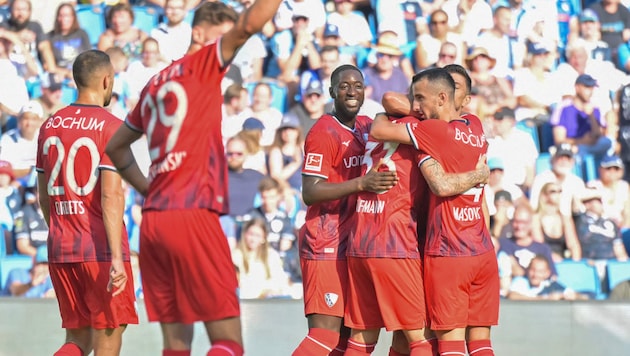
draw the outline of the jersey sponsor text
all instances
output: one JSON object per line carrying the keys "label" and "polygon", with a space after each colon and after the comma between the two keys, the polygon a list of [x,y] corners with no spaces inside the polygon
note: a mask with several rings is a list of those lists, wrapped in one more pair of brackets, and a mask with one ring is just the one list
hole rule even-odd
{"label": "jersey sponsor text", "polygon": [[343,159],[344,165],[347,168],[356,167],[360,166],[363,160],[363,155],[357,155],[355,156],[351,156]]}

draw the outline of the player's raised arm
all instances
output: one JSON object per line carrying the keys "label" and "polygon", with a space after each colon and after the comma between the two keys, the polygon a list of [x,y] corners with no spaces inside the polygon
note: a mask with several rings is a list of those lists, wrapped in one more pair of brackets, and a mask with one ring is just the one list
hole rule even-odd
{"label": "player's raised arm", "polygon": [[253,5],[246,9],[242,12],[233,28],[223,35],[221,42],[221,54],[224,63],[229,63],[236,53],[237,49],[241,47],[251,36],[260,31],[267,22],[273,18],[283,0],[256,0]]}
{"label": "player's raised arm", "polygon": [[446,197],[461,194],[481,184],[485,184],[489,176],[489,168],[486,162],[486,155],[481,155],[475,168],[475,170],[463,173],[446,173],[441,165],[437,160],[430,158],[421,163],[420,168],[432,192],[436,195],[442,197]]}
{"label": "player's raised arm", "polygon": [[376,116],[371,126],[370,135],[375,139],[382,141],[391,141],[406,144],[413,144],[411,137],[406,125],[401,125],[391,122],[385,114],[379,112]]}

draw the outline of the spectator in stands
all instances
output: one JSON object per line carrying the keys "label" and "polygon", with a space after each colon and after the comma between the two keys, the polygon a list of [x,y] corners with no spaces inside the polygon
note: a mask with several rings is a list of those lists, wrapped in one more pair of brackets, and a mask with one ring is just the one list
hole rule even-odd
{"label": "spectator in stands", "polygon": [[50,277],[48,266],[48,253],[46,245],[39,247],[33,259],[33,264],[32,268],[28,269],[17,268],[10,271],[6,283],[3,295],[31,298],[54,298],[55,294]]}
{"label": "spectator in stands", "polygon": [[[330,88],[330,78],[333,71],[336,68],[340,65],[346,63],[341,61],[339,48],[334,46],[325,45],[320,49],[321,67],[315,70],[311,70],[305,71],[301,74],[299,86],[300,90],[300,100],[297,101],[298,103],[304,99],[302,95],[304,90],[310,86],[317,85],[312,83],[313,80],[317,80],[321,83],[318,85],[322,88]],[[331,102],[330,94],[326,90],[322,90],[323,94],[322,100],[326,103]]]}
{"label": "spectator in stands", "polygon": [[88,34],[81,28],[77,19],[75,8],[71,3],[63,3],[57,8],[53,30],[46,34],[46,39],[43,45],[50,47],[54,57],[54,67],[47,70],[72,81],[72,65],[78,54],[92,48]]}
{"label": "spectator in stands", "polygon": [[322,34],[326,21],[327,15],[324,2],[319,0],[290,0],[281,4],[273,20],[273,24],[275,25],[276,31],[280,31],[291,28],[293,25],[293,18],[296,13],[301,14],[308,14],[309,19],[307,28],[309,33],[313,34],[317,41],[317,42],[321,42]]}
{"label": "spectator in stands", "polygon": [[3,234],[0,238],[4,239],[7,254],[12,254],[14,251],[14,247],[15,243],[13,233],[15,217],[22,205],[22,197],[20,192],[15,185],[13,169],[10,163],[6,161],[0,161],[0,230],[2,230]]}
{"label": "spectator in stands", "polygon": [[135,15],[130,5],[125,3],[118,3],[109,9],[107,15],[107,21],[108,27],[100,37],[97,46],[98,49],[104,51],[112,47],[117,47],[121,48],[128,59],[141,59],[142,43],[149,35],[145,32],[133,26]]}
{"label": "spectator in stands", "polygon": [[493,19],[493,28],[482,31],[475,41],[474,46],[484,48],[495,57],[496,63],[491,72],[496,76],[503,78],[513,78],[513,71],[522,67],[526,50],[523,41],[512,41],[509,36],[512,12],[507,6],[499,6],[494,10]]}
{"label": "spectator in stands", "polygon": [[115,76],[112,99],[109,106],[106,108],[109,110],[122,120],[126,117],[128,111],[135,106],[138,98],[133,96],[131,89],[129,74],[127,71],[129,59],[121,47],[110,47],[105,51],[110,57],[115,72]]}
{"label": "spectator in stands", "polygon": [[476,46],[466,58],[466,65],[470,72],[470,76],[472,80],[472,85],[477,88],[478,94],[481,98],[488,112],[497,112],[502,106],[513,108],[516,106],[516,99],[513,94],[511,86],[506,78],[496,76],[491,72],[496,63],[496,59],[490,56],[486,48]]}
{"label": "spectator in stands", "polygon": [[[18,73],[17,67],[10,57],[14,41],[18,40],[16,35],[11,32],[0,28],[0,79],[0,110],[0,124],[1,128],[0,132],[4,132],[8,129],[7,124],[11,125],[16,123],[12,119],[17,116],[22,106],[26,105],[29,99],[29,95],[26,84],[22,74]],[[31,56],[35,75],[37,68]]]}
{"label": "spectator in stands", "polygon": [[400,67],[396,65],[403,54],[398,45],[391,36],[380,36],[379,41],[374,48],[376,55],[376,63],[372,66],[365,68],[364,73],[365,79],[367,83],[365,87],[370,87],[371,94],[368,97],[373,100],[380,103],[384,93],[389,91],[398,92],[407,92],[409,87],[410,81]]}
{"label": "spectator in stands", "polygon": [[630,187],[628,182],[623,179],[625,167],[625,165],[618,155],[605,156],[600,163],[598,170],[599,174],[599,179],[586,183],[588,187],[597,189],[602,193],[603,216],[612,220],[622,229],[630,227]]}
{"label": "spectator in stands", "polygon": [[501,235],[504,229],[508,229],[511,221],[513,217],[515,204],[510,193],[505,190],[500,190],[492,194],[492,199],[489,198],[490,193],[486,198],[487,202],[492,202],[492,204],[488,204],[490,216],[490,232],[494,243],[497,244],[497,240]]}
{"label": "spectator in stands", "polygon": [[617,48],[624,42],[630,41],[630,12],[626,6],[622,4],[620,0],[603,0],[598,2],[593,3],[590,7],[598,16],[601,26],[602,40],[607,43],[609,48],[612,49],[612,54],[613,62],[617,63]]}
{"label": "spectator in stands", "polygon": [[227,139],[226,147],[226,151],[228,170],[228,178],[230,215],[238,221],[242,221],[241,217],[254,207],[254,201],[257,194],[257,188],[264,175],[257,171],[252,169],[245,169],[243,165],[245,161],[247,153],[246,142],[241,138],[237,136]]}
{"label": "spectator in stands", "polygon": [[[524,276],[526,271],[532,259],[537,255],[543,255],[548,261],[552,261],[551,250],[549,246],[543,243],[534,241],[532,233],[532,223],[534,211],[529,204],[521,204],[515,207],[514,216],[511,222],[511,231],[506,230],[502,237],[499,240],[499,252],[504,252],[513,259],[512,268],[512,277]],[[558,275],[554,265],[551,265],[552,275]]]}
{"label": "spectator in stands", "polygon": [[24,255],[35,256],[39,247],[47,245],[48,227],[42,213],[37,196],[37,190],[34,186],[24,189],[23,199],[23,203],[14,216],[14,233],[16,248],[19,253]]}
{"label": "spectator in stands", "polygon": [[505,176],[505,162],[503,158],[493,156],[488,159],[488,165],[490,172],[485,190],[487,201],[491,202],[495,200],[495,194],[501,191],[505,191],[509,194],[510,200],[516,204],[526,201],[528,201],[521,188],[512,182],[506,181]]}
{"label": "spectator in stands", "polygon": [[458,50],[456,46],[451,42],[446,41],[442,43],[439,49],[438,58],[436,62],[435,62],[426,68],[442,68],[447,65],[452,64],[456,64],[456,59],[458,55]]}
{"label": "spectator in stands", "polygon": [[[329,71],[328,78],[333,69],[342,64],[351,64],[362,67],[363,63],[358,63],[357,56],[361,52],[363,59],[369,51],[365,48],[358,50],[357,48],[345,45],[339,34],[339,30],[337,26],[338,25],[327,23],[324,29],[322,40],[322,48],[320,51],[320,55],[322,62],[322,66],[330,66],[329,64],[325,64],[324,51],[325,47],[333,47],[337,49],[337,61],[333,67]],[[328,85],[324,86],[328,88]]]}
{"label": "spectator in stands", "polygon": [[580,245],[577,236],[575,224],[572,216],[562,214],[560,210],[560,198],[562,191],[561,186],[555,182],[550,182],[543,185],[538,205],[535,213],[533,217],[532,228],[532,235],[534,240],[538,242],[547,244],[551,248],[552,254],[552,262],[556,263],[570,257],[575,260],[580,260],[582,256]]}
{"label": "spectator in stands", "polygon": [[168,65],[168,63],[162,56],[161,49],[158,43],[154,38],[148,37],[142,43],[141,59],[130,61],[130,62],[126,70],[129,81],[130,89],[132,97],[139,97],[141,91],[149,80],[156,74]]}
{"label": "spectator in stands", "polygon": [[283,189],[284,185],[274,178],[268,177],[264,177],[260,182],[258,189],[260,195],[261,205],[249,211],[242,219],[246,221],[253,219],[260,219],[266,222],[267,232],[267,241],[271,247],[275,250],[283,257],[285,252],[296,246],[296,233],[291,220],[281,206],[283,199]]}
{"label": "spectator in stands", "polygon": [[[585,42],[589,57],[593,59],[599,60],[612,61],[612,52],[607,43],[602,41],[601,26],[597,14],[591,9],[584,9],[579,17],[579,38],[582,38]],[[619,68],[625,68],[622,64]]]}
{"label": "spectator in stands", "polygon": [[[290,89],[296,87],[299,80],[299,76],[303,71],[316,69],[320,67],[321,63],[320,57],[318,53],[319,49],[312,32],[308,30],[309,18],[309,13],[295,10],[293,13],[293,26],[289,29],[284,30],[277,33],[271,39],[272,56],[266,76],[274,78],[278,78],[288,84]],[[294,89],[289,91],[289,99],[291,99],[291,95],[296,93]]]}
{"label": "spectator in stands", "polygon": [[578,236],[582,249],[583,258],[594,261],[603,261],[613,259],[620,261],[624,261],[628,260],[628,255],[623,244],[618,226],[610,219],[603,216],[604,210],[603,211],[602,194],[598,189],[591,188],[587,188],[583,191],[581,199],[586,211],[577,218],[577,230]]}
{"label": "spectator in stands", "polygon": [[[11,16],[7,21],[0,23],[0,27],[15,34],[24,45],[23,47],[19,45],[13,46],[13,50],[11,56],[14,62],[19,64],[18,72],[26,78],[38,75],[43,67],[44,70],[54,70],[54,57],[52,52],[50,46],[44,45],[45,37],[40,24],[34,21],[31,21],[32,5],[30,0],[15,0],[11,2],[10,8]],[[30,55],[38,65],[38,70],[33,72]]]}
{"label": "spectator in stands", "polygon": [[333,24],[337,26],[339,31],[339,36],[344,43],[344,45],[352,47],[354,46],[368,48],[371,44],[373,40],[373,34],[365,17],[355,12],[354,4],[352,0],[335,0],[335,11],[328,14],[327,21],[329,24]]}
{"label": "spectator in stands", "polygon": [[303,159],[303,143],[304,139],[302,133],[299,120],[294,116],[286,115],[283,119],[276,132],[274,143],[270,146],[268,157],[269,175],[279,181],[283,182],[283,185],[294,190],[295,194],[301,194],[302,180],[301,171]]}
{"label": "spectator in stands", "polygon": [[43,112],[43,117],[45,120],[67,104],[62,102],[62,79],[59,78],[60,74],[50,73],[44,73],[40,78],[41,96],[35,100],[42,106]]}
{"label": "spectator in stands", "polygon": [[582,178],[574,173],[575,163],[575,155],[577,151],[572,145],[566,143],[550,147],[549,152],[551,155],[551,168],[537,173],[532,184],[530,191],[530,202],[532,206],[538,206],[542,188],[546,183],[555,182],[561,186],[560,207],[562,214],[571,216],[573,212],[579,212],[582,208],[579,197],[579,193],[584,189],[585,184]]}
{"label": "spectator in stands", "polygon": [[283,118],[283,120],[293,120],[297,119],[300,125],[301,130],[305,136],[318,119],[325,113],[325,103],[324,88],[322,82],[316,78],[311,77],[309,81],[305,83],[301,90],[301,99],[298,103],[294,104]]}
{"label": "spectator in stands", "polygon": [[237,273],[239,284],[239,297],[242,299],[261,299],[286,295],[288,287],[288,277],[284,271],[282,265],[282,261],[277,251],[269,246],[267,226],[265,221],[260,219],[254,219],[244,222],[240,240],[237,246],[232,252],[232,257]]}
{"label": "spectator in stands", "polygon": [[538,157],[538,149],[531,135],[516,127],[515,114],[514,110],[508,107],[502,107],[494,113],[493,128],[493,137],[488,139],[489,144],[488,157],[497,157],[501,158],[505,167],[503,182],[507,184],[513,184],[518,186],[525,191],[529,191],[535,175],[535,164]]}
{"label": "spectator in stands", "polygon": [[550,51],[546,46],[539,44],[532,44],[529,48],[524,64],[523,68],[515,71],[513,82],[513,94],[517,101],[517,106],[515,110],[515,117],[518,122],[527,119],[533,119],[537,122],[544,122],[549,120],[552,106],[562,99],[558,92],[552,77],[548,63],[548,59],[550,55]]}
{"label": "spectator in stands", "polygon": [[243,168],[248,169],[252,169],[257,171],[264,175],[267,175],[267,163],[265,150],[260,143],[261,141],[262,134],[265,128],[264,124],[259,120],[253,117],[252,117],[245,120],[243,124],[242,129],[236,136],[240,138],[245,142],[247,150],[247,156],[243,165]]}
{"label": "spectator in stands", "polygon": [[185,19],[187,12],[187,5],[195,1],[175,0],[164,0],[164,12],[166,20],[150,32],[150,36],[157,40],[163,56],[166,61],[170,62],[181,58],[186,52],[190,44],[191,35],[192,31],[191,26]]}
{"label": "spectator in stands", "polygon": [[587,155],[593,155],[598,163],[608,152],[612,146],[612,140],[606,136],[606,119],[602,115],[600,110],[592,100],[593,92],[593,88],[597,86],[597,82],[594,78],[587,74],[583,74],[578,76],[575,82],[575,96],[570,99],[566,99],[559,107],[559,114],[553,116],[552,122],[554,142],[558,144],[563,143],[568,143],[578,147],[578,154],[583,157]]}
{"label": "spectator in stands", "polygon": [[280,124],[283,114],[279,109],[272,106],[273,96],[270,84],[263,82],[259,82],[253,89],[251,106],[252,116],[260,120],[264,125],[263,135],[261,141],[262,146],[266,147],[272,144],[276,130]]}
{"label": "spectator in stands", "polygon": [[4,160],[10,162],[13,168],[13,172],[16,179],[21,179],[31,173],[35,165],[37,150],[37,138],[39,133],[39,129],[44,121],[42,105],[35,101],[29,101],[20,111],[18,117],[17,128],[6,132],[0,138],[0,160]]}
{"label": "spectator in stands", "polygon": [[234,136],[242,130],[242,125],[246,119],[252,116],[252,112],[249,106],[249,94],[246,88],[239,84],[232,84],[225,90],[223,99],[222,112],[222,132],[224,143],[229,138]]}
{"label": "spectator in stands", "polygon": [[624,72],[617,70],[613,64],[606,61],[594,60],[589,57],[588,46],[584,39],[579,38],[568,44],[566,51],[566,63],[560,63],[557,67],[553,74],[553,81],[556,85],[554,86],[563,98],[569,98],[575,95],[575,82],[578,76],[582,74],[588,74],[597,81],[598,86],[593,89],[593,104],[598,107],[604,118],[612,114],[612,103],[610,93],[616,92],[618,88],[627,83],[628,79]]}
{"label": "spectator in stands", "polygon": [[493,27],[493,18],[492,9],[486,1],[482,0],[446,0],[441,8],[448,14],[448,25],[451,30],[462,35],[467,47],[472,47],[476,38],[481,31],[485,29],[489,29]]}
{"label": "spectator in stands", "polygon": [[397,0],[395,1],[376,1],[374,9],[379,34],[385,28],[395,31],[399,35],[402,45],[415,42],[418,36],[427,32],[427,15],[431,14],[434,8],[438,10],[444,0],[436,1],[429,3],[423,0]]}
{"label": "spectator in stands", "polygon": [[[165,10],[169,2],[168,0],[137,0],[134,2],[140,5],[150,5],[159,7]],[[185,0],[185,10],[190,11],[194,10],[197,6],[203,2],[203,0]],[[124,0],[120,2],[128,2],[128,0]]]}
{"label": "spectator in stands", "polygon": [[566,300],[589,299],[587,295],[577,293],[571,289],[565,287],[552,279],[551,268],[551,263],[544,255],[536,255],[531,261],[525,276],[515,277],[512,281],[509,293],[507,297],[512,300]]}

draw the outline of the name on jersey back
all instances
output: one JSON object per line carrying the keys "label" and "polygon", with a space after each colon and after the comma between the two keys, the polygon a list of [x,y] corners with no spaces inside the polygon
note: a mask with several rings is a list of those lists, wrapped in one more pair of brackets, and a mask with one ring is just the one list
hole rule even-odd
{"label": "name on jersey back", "polygon": [[54,202],[55,210],[56,215],[60,216],[63,215],[81,215],[85,213],[85,208],[83,202],[79,200],[71,200],[67,201],[58,201]]}
{"label": "name on jersey back", "polygon": [[379,214],[383,212],[385,205],[385,201],[373,200],[367,200],[359,198],[356,205],[356,212],[360,213]]}
{"label": "name on jersey back", "polygon": [[161,161],[151,165],[149,169],[149,174],[148,178],[151,182],[158,174],[170,172],[175,170],[181,166],[184,159],[187,155],[186,151],[169,152],[165,158]]}
{"label": "name on jersey back", "polygon": [[92,117],[67,117],[55,116],[47,120],[45,126],[46,129],[51,128],[55,129],[59,128],[68,129],[84,130],[89,131],[102,131],[104,127],[105,120],[100,119]]}

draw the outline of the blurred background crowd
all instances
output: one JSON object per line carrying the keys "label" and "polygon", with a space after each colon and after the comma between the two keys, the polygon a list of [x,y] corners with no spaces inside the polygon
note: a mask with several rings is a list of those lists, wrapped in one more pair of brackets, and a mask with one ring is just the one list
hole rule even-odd
{"label": "blurred background crowd", "polygon": [[[340,64],[353,63],[364,71],[367,95],[361,113],[371,117],[383,110],[380,101],[386,91],[407,92],[414,72],[455,63],[468,68],[472,81],[471,99],[464,110],[480,117],[484,124],[491,172],[485,195],[492,214],[490,229],[496,245],[504,299],[630,299],[630,189],[628,184],[630,149],[630,0],[285,0],[273,21],[244,45],[230,66],[223,84],[223,135],[229,171],[230,213],[221,220],[233,253],[235,271],[239,277],[241,298],[301,298],[301,280],[296,235],[304,221],[305,207],[300,196],[304,137],[320,116],[331,111],[330,74]],[[4,237],[0,242],[0,288],[5,296],[55,297],[47,273],[46,245],[47,229],[38,205],[34,174],[38,129],[46,118],[75,99],[77,93],[72,80],[72,61],[82,51],[95,48],[108,52],[116,69],[115,95],[108,109],[122,120],[136,104],[144,84],[166,65],[187,53],[194,10],[201,0],[87,1],[0,0],[0,224]],[[134,258],[141,252],[138,242],[143,197],[128,187],[125,217]],[[223,0],[238,11],[251,5],[254,0]],[[135,153],[148,171],[148,157],[141,141]],[[141,297],[140,271],[135,269],[137,295]]]}

